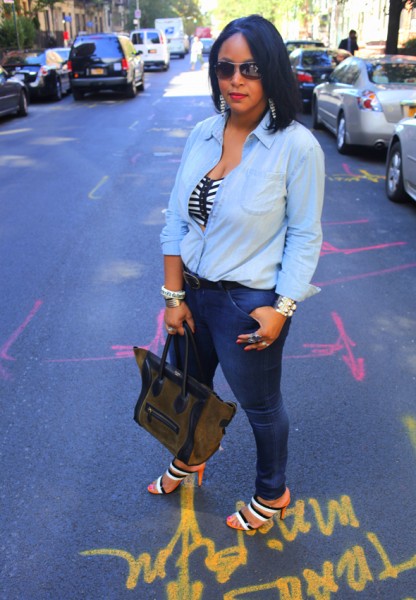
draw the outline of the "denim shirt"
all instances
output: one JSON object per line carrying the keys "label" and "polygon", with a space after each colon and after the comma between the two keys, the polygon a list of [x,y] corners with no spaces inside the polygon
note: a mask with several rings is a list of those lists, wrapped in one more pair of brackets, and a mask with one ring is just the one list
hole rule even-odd
{"label": "denim shirt", "polygon": [[224,178],[218,189],[205,231],[189,216],[188,205],[190,196],[199,181],[220,161],[226,117],[218,115],[201,122],[192,131],[186,144],[166,213],[166,224],[161,233],[163,255],[180,255],[187,268],[202,277],[214,281],[225,280],[238,282],[254,289],[275,289],[276,293],[300,301],[321,291],[310,283],[318,262],[322,240],[322,233],[320,221],[324,194],[324,158],[322,150],[312,133],[299,123],[293,122],[285,130],[274,133],[265,130],[270,116],[268,112],[255,130],[249,134],[244,144],[241,163]]}

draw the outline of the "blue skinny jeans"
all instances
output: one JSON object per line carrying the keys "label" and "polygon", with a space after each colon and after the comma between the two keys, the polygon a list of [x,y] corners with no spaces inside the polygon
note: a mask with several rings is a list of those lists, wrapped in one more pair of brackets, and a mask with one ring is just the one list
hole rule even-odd
{"label": "blue skinny jeans", "polygon": [[[275,500],[285,492],[285,477],[289,424],[280,389],[283,347],[290,327],[290,319],[287,320],[278,339],[265,350],[245,352],[242,346],[236,343],[237,335],[254,332],[259,328],[259,323],[248,314],[259,306],[273,305],[276,299],[275,290],[257,290],[246,288],[227,290],[223,288],[194,290],[186,286],[186,301],[193,315],[195,323],[195,339],[204,372],[205,382],[212,388],[215,370],[219,364],[234,395],[245,412],[253,431],[257,449],[256,478],[255,491],[260,497],[267,500]],[[198,378],[198,371],[190,353],[190,374]],[[180,344],[185,343],[181,335]]]}

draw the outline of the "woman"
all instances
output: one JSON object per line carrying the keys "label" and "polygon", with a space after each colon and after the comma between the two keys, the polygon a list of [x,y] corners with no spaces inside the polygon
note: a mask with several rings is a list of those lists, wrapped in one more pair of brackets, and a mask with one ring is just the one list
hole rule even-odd
{"label": "woman", "polygon": [[190,59],[191,70],[194,70],[196,65],[197,61],[199,61],[201,68],[204,62],[203,57],[203,45],[199,38],[195,36],[191,44]]}
{"label": "woman", "polygon": [[[214,103],[221,114],[198,123],[188,139],[171,197],[161,238],[166,278],[161,292],[166,301],[165,322],[168,333],[183,335],[185,320],[194,332],[208,385],[212,385],[215,371],[219,363],[235,396],[246,413],[252,428],[257,448],[255,495],[247,506],[227,518],[227,525],[237,529],[256,529],[280,510],[281,519],[291,499],[285,480],[287,454],[288,420],[280,391],[282,352],[296,304],[320,290],[309,284],[316,267],[321,245],[320,219],[323,198],[324,176],[323,152],[313,135],[296,121],[297,93],[286,50],[280,35],[271,23],[260,16],[254,15],[230,22],[214,44],[209,59],[209,73]],[[190,472],[197,472],[201,483],[205,465],[190,467],[175,458],[166,473],[147,488],[152,493],[171,493]]]}

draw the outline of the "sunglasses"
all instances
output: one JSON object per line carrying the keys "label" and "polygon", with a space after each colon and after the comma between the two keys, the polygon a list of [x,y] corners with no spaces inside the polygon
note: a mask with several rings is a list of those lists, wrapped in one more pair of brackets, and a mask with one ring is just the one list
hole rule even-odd
{"label": "sunglasses", "polygon": [[259,70],[259,66],[254,62],[235,63],[227,61],[219,61],[215,66],[215,72],[218,78],[222,80],[232,79],[235,73],[236,66],[237,66],[242,77],[251,80],[257,80],[261,79],[262,75]]}

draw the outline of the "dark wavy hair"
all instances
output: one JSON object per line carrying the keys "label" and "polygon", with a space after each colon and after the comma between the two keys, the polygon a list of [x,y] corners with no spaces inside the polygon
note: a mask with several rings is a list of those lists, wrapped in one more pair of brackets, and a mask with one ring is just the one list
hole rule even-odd
{"label": "dark wavy hair", "polygon": [[258,65],[262,76],[261,80],[266,97],[273,100],[276,108],[276,119],[271,118],[267,129],[274,132],[287,127],[296,117],[296,113],[302,110],[300,103],[299,94],[291,68],[286,47],[280,34],[271,22],[259,15],[252,15],[236,19],[232,21],[226,26],[212,46],[209,58],[209,76],[211,85],[213,102],[217,110],[220,111],[220,90],[215,70],[215,66],[218,61],[218,54],[223,43],[233,35],[240,33],[244,36],[250,48],[254,60]]}

